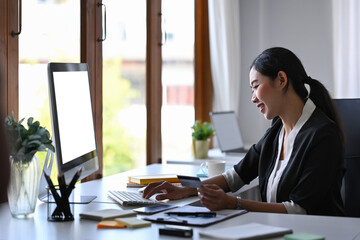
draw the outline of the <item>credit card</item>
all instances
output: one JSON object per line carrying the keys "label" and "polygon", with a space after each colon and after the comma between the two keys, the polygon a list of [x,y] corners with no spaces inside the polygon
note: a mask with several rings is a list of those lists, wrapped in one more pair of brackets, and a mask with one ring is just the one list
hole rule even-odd
{"label": "credit card", "polygon": [[179,180],[182,185],[183,186],[188,187],[197,188],[203,185],[202,182],[199,177],[187,176],[181,175],[177,175],[177,176]]}

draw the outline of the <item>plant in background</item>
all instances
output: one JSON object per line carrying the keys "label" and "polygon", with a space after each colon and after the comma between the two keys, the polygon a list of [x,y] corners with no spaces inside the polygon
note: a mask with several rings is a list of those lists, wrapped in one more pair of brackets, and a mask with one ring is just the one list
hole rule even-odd
{"label": "plant in background", "polygon": [[193,129],[192,138],[194,140],[206,140],[213,136],[215,132],[215,131],[211,123],[203,122],[201,120],[197,120],[193,126],[191,128]]}
{"label": "plant in background", "polygon": [[10,154],[14,159],[15,162],[21,161],[27,163],[31,161],[36,152],[41,151],[46,151],[47,148],[55,152],[55,149],[52,143],[49,132],[43,127],[41,127],[39,121],[34,122],[32,117],[28,118],[27,122],[28,128],[27,130],[22,124],[25,119],[21,119],[18,123],[14,117],[15,116],[7,116],[5,119],[5,127],[7,131],[8,138],[10,150]]}

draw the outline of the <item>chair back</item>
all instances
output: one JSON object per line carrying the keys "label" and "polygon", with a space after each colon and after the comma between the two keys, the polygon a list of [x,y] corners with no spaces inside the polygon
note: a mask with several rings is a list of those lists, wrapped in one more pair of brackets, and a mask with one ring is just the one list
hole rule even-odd
{"label": "chair back", "polygon": [[345,135],[345,143],[344,162],[346,170],[343,182],[342,196],[343,198],[345,210],[347,216],[356,217],[360,217],[360,99],[334,99],[335,106],[337,109],[340,116]]}

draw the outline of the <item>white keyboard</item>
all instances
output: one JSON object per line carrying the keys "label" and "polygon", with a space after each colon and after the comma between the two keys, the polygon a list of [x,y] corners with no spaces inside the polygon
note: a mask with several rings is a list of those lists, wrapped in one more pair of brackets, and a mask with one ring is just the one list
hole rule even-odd
{"label": "white keyboard", "polygon": [[123,206],[138,206],[151,205],[158,204],[161,202],[151,199],[146,199],[142,197],[142,193],[134,192],[123,191],[109,190],[108,193],[109,197]]}

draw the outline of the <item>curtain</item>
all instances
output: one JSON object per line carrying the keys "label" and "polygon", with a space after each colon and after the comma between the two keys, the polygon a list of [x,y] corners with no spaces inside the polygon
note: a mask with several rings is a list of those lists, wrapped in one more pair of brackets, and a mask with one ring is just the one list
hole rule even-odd
{"label": "curtain", "polygon": [[[214,95],[213,111],[225,111],[234,110],[239,118],[240,94],[241,68],[240,41],[240,0],[228,0],[224,1],[214,0],[208,0],[209,8],[209,30],[210,52],[210,61]],[[240,189],[236,194],[248,199],[260,201],[261,199],[260,191],[258,186],[257,186],[244,192]],[[218,144],[215,140],[214,145]]]}
{"label": "curtain", "polygon": [[210,49],[210,54],[211,70],[214,92],[214,98],[213,111],[223,111],[234,110],[239,114],[240,72],[240,1],[236,0],[228,0],[224,1],[214,0],[209,0],[209,27]]}
{"label": "curtain", "polygon": [[334,44],[334,65],[335,86],[334,98],[360,98],[360,1],[356,0],[333,0],[333,10]]}

